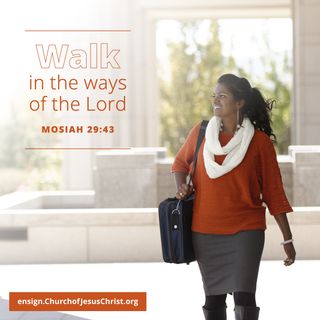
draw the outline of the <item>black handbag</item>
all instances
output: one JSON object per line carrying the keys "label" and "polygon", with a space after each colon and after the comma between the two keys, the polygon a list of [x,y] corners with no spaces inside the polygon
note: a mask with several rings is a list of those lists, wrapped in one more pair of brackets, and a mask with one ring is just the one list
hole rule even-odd
{"label": "black handbag", "polygon": [[[195,256],[192,241],[192,232],[191,230],[194,194],[194,190],[188,197],[182,200],[178,200],[176,197],[172,198],[168,198],[160,203],[158,208],[160,233],[161,239],[162,253],[164,262],[179,264],[182,263],[189,263],[195,260]],[[208,121],[203,119],[199,132],[193,162],[193,168],[189,176],[189,180],[188,185],[190,186],[191,181],[195,171],[199,149],[205,135],[205,132]]]}

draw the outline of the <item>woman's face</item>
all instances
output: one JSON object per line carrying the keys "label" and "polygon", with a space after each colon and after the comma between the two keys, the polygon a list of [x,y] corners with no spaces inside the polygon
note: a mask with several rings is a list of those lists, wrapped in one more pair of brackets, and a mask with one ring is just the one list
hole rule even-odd
{"label": "woman's face", "polygon": [[237,109],[241,108],[243,104],[243,100],[237,101],[234,98],[233,94],[228,90],[226,86],[220,83],[218,83],[215,87],[213,95],[213,103],[214,115],[223,118],[223,117],[227,117],[233,114],[237,113]]}

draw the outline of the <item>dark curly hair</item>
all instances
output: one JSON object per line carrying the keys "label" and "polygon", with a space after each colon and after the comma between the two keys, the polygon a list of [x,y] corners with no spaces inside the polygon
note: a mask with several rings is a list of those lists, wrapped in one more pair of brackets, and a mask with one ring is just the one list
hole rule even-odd
{"label": "dark curly hair", "polygon": [[256,129],[260,130],[266,133],[269,137],[273,137],[272,141],[276,143],[277,141],[276,135],[274,133],[271,126],[272,123],[270,115],[272,109],[275,103],[275,99],[265,99],[260,91],[256,86],[252,88],[249,82],[246,78],[237,76],[233,74],[225,74],[220,76],[217,82],[226,86],[233,95],[235,100],[239,100],[243,99],[245,103],[243,107],[240,110],[242,116],[247,116]]}

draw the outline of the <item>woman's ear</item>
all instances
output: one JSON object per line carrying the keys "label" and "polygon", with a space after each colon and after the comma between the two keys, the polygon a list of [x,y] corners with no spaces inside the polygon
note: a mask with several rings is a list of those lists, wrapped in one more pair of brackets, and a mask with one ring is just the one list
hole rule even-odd
{"label": "woman's ear", "polygon": [[238,101],[237,100],[237,105],[238,109],[240,109],[244,106],[245,102],[245,101],[246,100],[242,99]]}

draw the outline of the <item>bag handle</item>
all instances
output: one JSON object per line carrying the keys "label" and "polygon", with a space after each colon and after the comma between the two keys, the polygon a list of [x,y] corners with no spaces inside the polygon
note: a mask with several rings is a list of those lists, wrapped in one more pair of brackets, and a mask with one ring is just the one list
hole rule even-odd
{"label": "bag handle", "polygon": [[196,167],[197,162],[198,154],[200,147],[205,135],[206,129],[207,126],[209,121],[207,120],[202,120],[201,125],[198,136],[197,141],[196,147],[194,155],[193,163],[193,167],[191,172],[189,176],[189,179],[188,186],[190,186],[190,184],[194,175]]}

